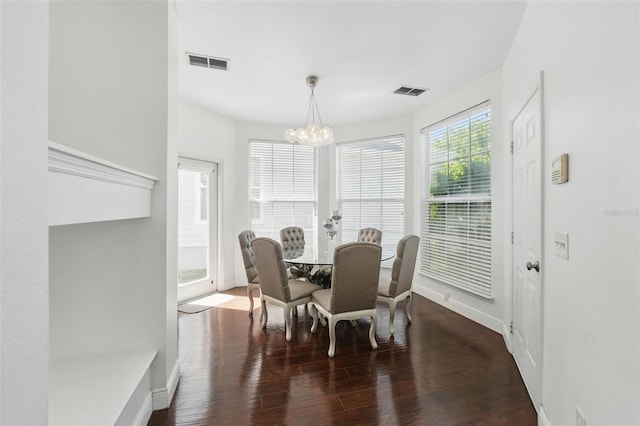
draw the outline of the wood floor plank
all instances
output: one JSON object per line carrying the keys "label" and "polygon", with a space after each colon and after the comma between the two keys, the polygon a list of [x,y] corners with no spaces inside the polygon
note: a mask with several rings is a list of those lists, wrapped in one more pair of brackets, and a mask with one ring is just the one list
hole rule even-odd
{"label": "wood floor plank", "polygon": [[[327,328],[320,328],[316,334],[310,332],[311,320],[302,307],[293,319],[292,342],[285,342],[282,309],[268,305],[269,319],[266,329],[261,329],[258,309],[252,318],[244,311],[221,308],[212,308],[196,314],[179,313],[179,358],[181,365],[181,379],[170,408],[154,412],[149,422],[151,426],[186,425],[428,425],[536,425],[537,417],[512,356],[508,353],[502,336],[415,294],[411,324],[407,324],[402,305],[397,311],[394,338],[390,338],[388,330],[388,306],[378,305],[377,350],[371,350],[368,338],[369,320],[359,320],[354,328],[349,322],[338,323],[336,354],[334,360],[327,357],[329,341]],[[226,292],[237,297],[246,297],[246,288],[240,287]]]}

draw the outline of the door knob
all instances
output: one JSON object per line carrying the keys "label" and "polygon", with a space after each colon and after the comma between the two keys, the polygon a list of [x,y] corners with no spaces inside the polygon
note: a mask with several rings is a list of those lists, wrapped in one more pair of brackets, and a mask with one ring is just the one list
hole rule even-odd
{"label": "door knob", "polygon": [[540,270],[540,266],[538,261],[532,264],[529,260],[526,264],[527,271],[528,270],[535,269],[538,273]]}

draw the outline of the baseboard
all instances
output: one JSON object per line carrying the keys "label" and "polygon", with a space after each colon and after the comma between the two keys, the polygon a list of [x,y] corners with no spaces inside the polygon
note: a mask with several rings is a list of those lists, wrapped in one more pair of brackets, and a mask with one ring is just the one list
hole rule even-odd
{"label": "baseboard", "polygon": [[551,424],[547,416],[543,406],[540,406],[538,412],[538,425],[541,426],[551,426]]}
{"label": "baseboard", "polygon": [[176,361],[167,382],[167,386],[162,388],[152,389],[152,410],[154,411],[164,409],[169,407],[175,393],[180,377],[180,370],[178,361]]}
{"label": "baseboard", "polygon": [[511,337],[512,335],[510,330],[505,323],[503,323],[502,332],[503,338],[506,346],[510,354],[514,353],[513,352],[512,348]]}
{"label": "baseboard", "polygon": [[151,385],[151,363],[150,363],[136,387],[132,392],[126,404],[114,424],[114,426],[124,426],[128,425],[145,426],[148,422],[151,416],[152,410]]}
{"label": "baseboard", "polygon": [[[222,287],[217,288],[220,291],[224,291],[229,290],[240,285],[238,284],[244,282],[235,278],[231,278],[233,279],[228,279],[223,281]],[[246,282],[246,278],[243,281]],[[247,285],[245,284],[239,284],[242,285]]]}
{"label": "baseboard", "polygon": [[178,360],[176,360],[169,379],[169,386],[168,384],[169,392],[169,397],[168,406],[169,406],[175,394],[180,378],[180,366]]}
{"label": "baseboard", "polygon": [[459,314],[488,328],[502,335],[504,329],[504,325],[502,321],[476,309],[451,298],[445,301],[445,295],[423,286],[418,285],[414,285],[413,290],[414,292]]}
{"label": "baseboard", "polygon": [[134,425],[139,426],[146,426],[151,418],[152,412],[152,394],[153,393],[149,392],[135,420]]}

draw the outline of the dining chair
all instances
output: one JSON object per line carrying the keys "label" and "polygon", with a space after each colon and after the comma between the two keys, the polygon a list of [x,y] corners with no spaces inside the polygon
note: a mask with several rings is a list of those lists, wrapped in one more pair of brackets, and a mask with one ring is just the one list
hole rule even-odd
{"label": "dining chair", "polygon": [[[250,230],[244,230],[238,236],[239,242],[248,282],[247,289],[247,297],[248,295],[250,305],[249,310],[249,315],[252,316],[254,307],[253,294],[253,290],[257,290],[260,291],[260,282],[255,263],[255,259],[251,243],[256,237],[255,233]],[[261,319],[262,317],[262,310],[261,312]]]}
{"label": "dining chair", "polygon": [[304,231],[302,227],[290,226],[280,230],[280,237],[283,250],[287,251],[290,250],[300,250],[304,251],[305,241]]}
{"label": "dining chair", "polygon": [[396,308],[396,304],[401,301],[408,299],[405,304],[405,313],[407,318],[407,322],[411,323],[411,318],[409,310],[412,299],[412,283],[419,242],[419,237],[412,235],[408,235],[399,240],[397,247],[396,254],[391,273],[391,278],[381,281],[378,287],[377,296],[377,300],[385,303],[389,305],[389,328],[390,336],[394,336],[394,323]]}
{"label": "dining chair", "polygon": [[287,274],[286,265],[284,261],[282,247],[278,241],[265,237],[258,237],[251,242],[254,253],[257,270],[260,277],[261,289],[262,327],[266,328],[268,317],[268,312],[266,308],[266,301],[284,309],[285,331],[286,342],[291,340],[291,324],[292,308],[295,309],[299,305],[304,305],[311,301],[311,294],[319,288],[305,280],[290,279]]}
{"label": "dining chair", "polygon": [[359,230],[358,235],[357,242],[368,242],[375,243],[381,245],[382,231],[375,228],[367,227],[369,228],[363,228]]}
{"label": "dining chair", "polygon": [[[305,244],[304,230],[301,227],[292,226],[280,229],[280,238],[284,254],[286,259],[292,259],[300,256],[304,254]],[[290,266],[288,270],[289,276],[301,277],[305,277],[305,272],[300,270],[294,266]]]}
{"label": "dining chair", "polygon": [[324,316],[328,322],[330,341],[328,355],[331,359],[335,356],[336,339],[336,323],[342,320],[354,320],[365,317],[370,317],[369,338],[372,349],[377,349],[378,345],[375,339],[377,317],[376,308],[376,297],[379,279],[381,252],[381,246],[377,244],[364,242],[351,242],[335,247],[331,288],[314,291],[311,302],[311,313],[313,318],[312,333],[316,333],[318,321],[318,312]]}

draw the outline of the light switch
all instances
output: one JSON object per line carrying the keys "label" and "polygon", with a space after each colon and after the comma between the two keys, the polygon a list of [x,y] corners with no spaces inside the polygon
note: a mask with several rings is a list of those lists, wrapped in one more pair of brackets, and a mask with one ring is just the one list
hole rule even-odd
{"label": "light switch", "polygon": [[568,234],[566,233],[555,232],[554,237],[555,252],[556,256],[569,260],[568,249]]}

